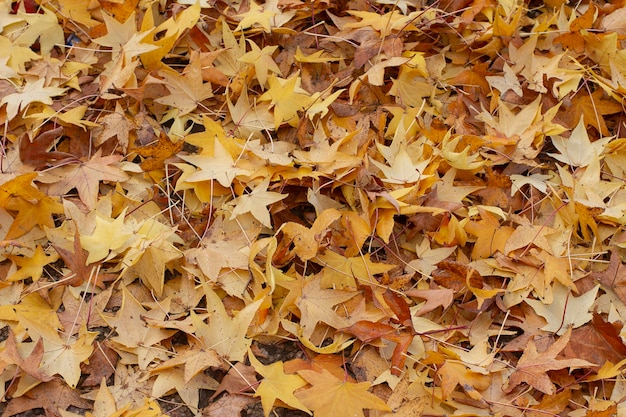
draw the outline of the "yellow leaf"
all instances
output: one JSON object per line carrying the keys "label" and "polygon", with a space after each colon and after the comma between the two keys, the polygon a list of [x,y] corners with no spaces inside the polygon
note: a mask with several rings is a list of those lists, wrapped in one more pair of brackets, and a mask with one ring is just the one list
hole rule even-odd
{"label": "yellow leaf", "polygon": [[311,413],[294,395],[294,391],[308,384],[302,377],[292,374],[285,374],[282,360],[268,365],[263,365],[248,348],[248,357],[252,366],[253,366],[257,373],[264,377],[253,396],[257,397],[261,397],[262,404],[265,416],[268,417],[276,400],[280,400],[289,406],[295,409]]}
{"label": "yellow leaf", "polygon": [[42,247],[38,245],[35,249],[35,251],[32,257],[27,257],[11,256],[9,257],[20,269],[15,272],[8,277],[7,276],[7,281],[18,281],[30,278],[34,281],[38,281],[43,273],[43,267],[54,262],[60,257],[56,253],[48,255],[43,251]]}
{"label": "yellow leaf", "polygon": [[201,155],[179,155],[182,159],[200,168],[198,171],[186,178],[186,181],[191,183],[209,180],[217,180],[223,187],[230,187],[234,178],[238,175],[247,173],[247,170],[238,167],[230,152],[224,146],[218,139],[214,146],[214,155],[210,157]]}
{"label": "yellow leaf", "polygon": [[560,153],[549,153],[547,154],[566,164],[577,167],[583,167],[589,165],[593,159],[597,159],[602,154],[605,146],[613,137],[608,137],[597,140],[592,143],[589,138],[582,115],[579,123],[571,133],[569,138],[558,136],[553,137],[552,141],[554,145]]}
{"label": "yellow leaf", "polygon": [[221,298],[209,287],[210,283],[203,283],[207,302],[207,308],[209,315],[207,324],[196,314],[192,310],[191,315],[195,330],[195,334],[202,342],[206,348],[210,348],[214,350],[223,358],[230,361],[243,361],[246,353],[252,342],[252,340],[246,337],[248,329],[257,311],[264,300],[260,299],[249,304],[232,317],[227,313]]}
{"label": "yellow leaf", "polygon": [[107,13],[102,14],[107,30],[107,35],[94,39],[94,43],[112,48],[113,55],[123,53],[125,61],[129,61],[132,58],[143,53],[151,51],[157,48],[156,46],[142,41],[153,32],[153,28],[140,32],[137,31],[135,14],[134,12],[122,23]]}
{"label": "yellow leaf", "polygon": [[374,275],[383,273],[395,268],[395,265],[373,262],[370,259],[370,253],[358,256],[347,258],[331,250],[327,250],[317,255],[312,261],[325,267],[322,273],[322,278],[320,284],[322,288],[331,288],[348,290],[357,288],[357,281],[364,283],[375,281]]}
{"label": "yellow leaf", "polygon": [[269,211],[267,206],[284,199],[289,195],[275,192],[267,191],[271,179],[267,176],[263,181],[256,186],[250,193],[239,196],[231,203],[235,205],[231,212],[231,221],[241,214],[249,213],[263,225],[269,228],[272,228]]}
{"label": "yellow leaf", "polygon": [[274,128],[277,129],[282,123],[287,122],[293,127],[297,127],[299,121],[298,112],[306,110],[313,102],[312,97],[304,90],[300,87],[301,81],[298,71],[287,79],[278,78],[273,73],[268,80],[269,88],[264,94],[259,97],[259,101],[269,101],[274,113]]}
{"label": "yellow leaf", "polygon": [[85,327],[81,327],[78,337],[70,337],[65,340],[58,335],[52,339],[44,338],[44,354],[41,365],[41,370],[49,375],[59,374],[71,388],[75,388],[78,383],[82,372],[80,366],[85,361],[90,357],[93,351],[93,342],[98,334],[97,332],[88,332]]}
{"label": "yellow leaf", "polygon": [[115,253],[128,247],[129,240],[134,236],[133,232],[124,222],[126,209],[116,219],[108,218],[98,214],[96,216],[96,226],[92,234],[87,236],[81,236],[81,246],[90,253],[85,263],[89,264],[105,259],[111,252]]}
{"label": "yellow leaf", "polygon": [[191,61],[186,70],[183,74],[168,69],[164,69],[159,72],[165,79],[167,88],[171,94],[162,97],[158,97],[155,101],[161,104],[167,105],[178,111],[178,116],[183,116],[193,111],[204,100],[213,96],[213,91],[211,84],[203,82],[201,65],[198,53],[192,53]]}
{"label": "yellow leaf", "polygon": [[479,160],[479,154],[474,154],[470,155],[470,145],[466,146],[461,152],[457,152],[456,149],[458,144],[461,139],[461,135],[454,137],[456,138],[450,140],[451,136],[449,131],[442,143],[442,157],[453,167],[460,170],[475,170],[485,165],[486,161],[484,160]]}
{"label": "yellow leaf", "polygon": [[525,300],[535,311],[539,315],[546,319],[547,323],[542,329],[548,331],[561,335],[565,333],[568,329],[577,328],[591,321],[592,315],[589,311],[595,300],[600,285],[597,285],[577,298],[571,294],[571,289],[558,282],[553,283],[553,301],[549,304],[545,304],[541,300],[531,299]]}
{"label": "yellow leaf", "polygon": [[52,105],[53,103],[52,97],[63,94],[66,90],[65,88],[53,87],[52,86],[44,87],[45,78],[38,78],[36,81],[28,82],[15,93],[5,95],[0,101],[0,106],[6,104],[7,117],[10,120],[16,117],[19,111],[24,111],[32,103],[37,102]]}
{"label": "yellow leaf", "polygon": [[389,36],[393,31],[404,30],[415,30],[415,27],[411,24],[414,18],[412,15],[404,15],[395,9],[392,12],[382,15],[378,13],[354,10],[349,10],[348,13],[361,19],[359,22],[349,23],[345,24],[343,28],[359,28],[368,27],[368,26],[381,33],[382,36]]}
{"label": "yellow leaf", "polygon": [[335,209],[326,209],[316,219],[312,226],[308,228],[297,223],[291,222],[285,223],[280,229],[284,234],[286,239],[290,240],[295,246],[294,251],[299,258],[304,261],[311,259],[317,254],[321,239],[323,236],[323,232],[333,222],[341,217],[341,213]]}
{"label": "yellow leaf", "polygon": [[304,405],[313,411],[316,415],[340,417],[364,417],[363,409],[370,409],[386,411],[391,411],[384,401],[367,390],[372,386],[369,382],[354,383],[338,379],[325,369],[320,372],[309,370],[302,370],[297,372],[313,387],[296,392],[296,397],[301,400]]}
{"label": "yellow leaf", "polygon": [[[158,48],[142,53],[140,58],[144,66],[149,69],[154,69],[162,66],[161,60],[169,53],[179,39],[181,33],[193,27],[199,21],[201,8],[199,3],[194,3],[193,5],[184,9],[176,15],[171,17],[156,27],[152,33],[159,36],[153,35],[151,39],[146,39],[144,43],[153,45]],[[142,31],[150,31],[154,26],[154,18],[152,14],[153,7],[148,7],[142,23]]]}
{"label": "yellow leaf", "polygon": [[57,112],[48,106],[43,106],[41,113],[32,113],[27,116],[29,118],[33,118],[50,119],[54,118],[62,124],[69,124],[77,126],[86,130],[87,128],[100,126],[99,124],[83,119],[88,108],[87,106],[78,106],[65,112]]}
{"label": "yellow leaf", "polygon": [[239,58],[239,61],[254,65],[256,76],[260,86],[264,88],[266,84],[269,71],[276,74],[281,74],[281,70],[276,64],[272,56],[272,55],[277,49],[278,45],[266,46],[261,50],[252,40],[248,39],[248,42],[252,50]]}
{"label": "yellow leaf", "polygon": [[331,56],[324,56],[328,55],[324,50],[320,50],[310,55],[306,56],[304,55],[299,46],[298,46],[295,53],[294,57],[296,61],[304,63],[321,63],[339,61],[342,59]]}
{"label": "yellow leaf", "polygon": [[28,24],[27,28],[20,34],[14,42],[17,45],[31,47],[38,39],[41,46],[40,50],[42,55],[48,55],[52,50],[57,45],[63,48],[65,41],[63,31],[54,12],[45,7],[39,9],[44,13],[26,13],[18,10],[18,16],[24,19]]}

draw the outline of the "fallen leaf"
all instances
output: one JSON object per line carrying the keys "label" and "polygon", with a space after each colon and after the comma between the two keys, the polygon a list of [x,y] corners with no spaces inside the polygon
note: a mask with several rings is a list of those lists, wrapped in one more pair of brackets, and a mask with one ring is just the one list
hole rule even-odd
{"label": "fallen leaf", "polygon": [[269,365],[263,365],[248,349],[248,358],[255,369],[263,378],[254,395],[256,397],[261,397],[262,404],[265,416],[268,417],[276,400],[280,400],[287,405],[295,409],[303,411],[311,414],[309,410],[294,396],[294,391],[307,385],[307,382],[301,377],[295,374],[284,374],[283,362],[276,362]]}
{"label": "fallen leaf", "polygon": [[333,415],[339,417],[364,417],[363,409],[372,409],[386,411],[392,411],[381,399],[368,391],[371,385],[369,382],[354,383],[346,382],[336,378],[326,370],[319,372],[308,370],[302,370],[297,373],[313,386],[297,392],[296,397],[307,407],[315,413],[319,413],[323,415]]}
{"label": "fallen leaf", "polygon": [[546,394],[551,395],[555,393],[556,389],[547,373],[549,371],[570,368],[570,369],[584,367],[593,366],[595,365],[583,359],[556,359],[556,357],[566,346],[573,332],[569,326],[559,339],[555,342],[544,352],[538,352],[534,341],[530,340],[522,356],[518,362],[515,371],[510,377],[505,392],[509,392],[522,383],[526,383],[532,387]]}
{"label": "fallen leaf", "polygon": [[549,304],[545,304],[539,300],[529,299],[525,300],[535,311],[539,315],[546,319],[547,323],[542,329],[547,331],[554,332],[558,335],[562,335],[571,328],[577,328],[587,323],[592,320],[592,315],[589,310],[594,302],[599,286],[598,284],[592,289],[583,294],[578,297],[573,296],[570,289],[558,282],[553,284],[553,301]]}
{"label": "fallen leaf", "polygon": [[101,156],[101,150],[99,150],[87,161],[78,161],[68,162],[67,165],[57,167],[47,173],[45,177],[40,180],[43,182],[51,183],[48,192],[53,195],[63,195],[75,187],[82,202],[90,209],[95,206],[98,198],[99,188],[100,181],[124,181],[128,179],[128,175],[121,170],[113,165],[123,158],[118,155]]}

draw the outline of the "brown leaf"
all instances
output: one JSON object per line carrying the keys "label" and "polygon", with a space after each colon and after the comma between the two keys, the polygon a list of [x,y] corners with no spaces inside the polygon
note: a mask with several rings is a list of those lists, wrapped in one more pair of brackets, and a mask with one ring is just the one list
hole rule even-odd
{"label": "brown leaf", "polygon": [[617,363],[626,357],[626,347],[619,335],[619,329],[616,329],[611,323],[605,322],[599,314],[593,312],[593,318],[591,324],[573,330],[571,339],[563,351],[563,355],[568,358],[576,358],[586,360],[597,365],[596,369],[601,366],[607,361]]}
{"label": "brown leaf", "polygon": [[[78,286],[90,279],[96,264],[94,263],[87,264],[88,253],[82,247],[80,241],[80,236],[78,228],[77,228],[74,235],[73,252],[70,251],[58,245],[52,245],[63,260],[67,268],[71,270],[72,274],[63,279],[64,284],[72,286]],[[103,284],[96,277],[94,284],[102,288],[104,288]]]}
{"label": "brown leaf", "polygon": [[31,390],[25,395],[10,400],[1,417],[9,417],[30,410],[37,408],[43,408],[48,416],[61,417],[59,413],[59,409],[66,410],[70,407],[76,407],[80,409],[92,409],[92,403],[82,398],[79,390],[72,389],[59,379],[55,379],[48,382],[42,383]]}
{"label": "brown leaf", "polygon": [[213,402],[208,407],[202,408],[201,413],[201,417],[228,417],[239,416],[244,409],[249,405],[260,400],[244,395],[240,395],[233,394],[229,395],[226,395]]}
{"label": "brown leaf", "polygon": [[256,373],[255,369],[251,366],[246,365],[242,363],[236,363],[223,378],[219,386],[211,397],[211,400],[213,400],[226,391],[229,394],[240,394],[249,391],[253,385],[257,382]]}
{"label": "brown leaf", "polygon": [[388,289],[383,295],[385,301],[395,314],[397,318],[400,323],[406,326],[411,326],[411,313],[407,301],[402,297],[396,293]]}
{"label": "brown leaf", "polygon": [[423,315],[431,311],[440,306],[445,309],[451,305],[454,299],[454,291],[445,287],[444,289],[440,289],[418,290],[412,289],[405,292],[405,295],[426,300],[426,303],[418,310],[414,312],[415,316]]}
{"label": "brown leaf", "polygon": [[477,288],[483,288],[483,279],[477,271],[467,265],[460,262],[449,260],[445,260],[437,263],[437,269],[431,273],[436,283],[446,288],[452,289],[456,292],[465,289],[467,276],[469,275],[469,282],[472,287]]}
{"label": "brown leaf", "polygon": [[0,354],[0,362],[11,363],[17,365],[22,370],[35,379],[43,382],[50,381],[51,377],[42,372],[39,367],[44,353],[43,339],[40,338],[35,345],[28,357],[23,358],[18,351],[18,346],[13,331],[9,329],[9,334],[4,346],[4,350]]}
{"label": "brown leaf", "polygon": [[103,378],[106,380],[115,372],[115,368],[118,358],[118,354],[105,343],[96,342],[96,346],[92,354],[86,362],[81,365],[82,373],[88,375],[88,376],[82,384],[84,386],[92,386],[94,387],[100,385]]}
{"label": "brown leaf", "polygon": [[404,364],[406,360],[408,349],[414,338],[414,334],[407,329],[397,329],[389,325],[362,320],[340,331],[351,333],[359,339],[365,342],[370,342],[378,338],[382,338],[396,343],[394,351],[392,355],[392,367],[391,372],[395,375],[400,375],[404,368]]}
{"label": "brown leaf", "polygon": [[601,272],[595,272],[589,275],[605,286],[613,290],[622,302],[626,303],[626,268],[620,257],[618,250],[615,248],[611,251],[611,255],[608,268]]}
{"label": "brown leaf", "polygon": [[544,395],[539,404],[532,406],[530,410],[527,410],[526,417],[545,417],[549,413],[557,415],[563,411],[567,407],[572,396],[571,389],[566,389],[553,395]]}
{"label": "brown leaf", "polygon": [[51,148],[60,137],[64,130],[63,126],[48,130],[31,140],[24,135],[19,139],[19,151],[20,159],[23,163],[33,167],[36,170],[40,169],[53,162],[72,157],[72,155],[68,153],[50,150]]}
{"label": "brown leaf", "polygon": [[580,359],[556,359],[556,357],[565,347],[569,341],[572,333],[571,328],[563,335],[544,352],[538,352],[534,341],[530,340],[522,356],[517,363],[516,370],[510,377],[505,392],[510,392],[517,386],[525,382],[532,387],[546,394],[553,395],[556,391],[555,386],[546,372],[553,370],[558,370],[566,368],[574,368],[589,367],[595,365],[587,361]]}

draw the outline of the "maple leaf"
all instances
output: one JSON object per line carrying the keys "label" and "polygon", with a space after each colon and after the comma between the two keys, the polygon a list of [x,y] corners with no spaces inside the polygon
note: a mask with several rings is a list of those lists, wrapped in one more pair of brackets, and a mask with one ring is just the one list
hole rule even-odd
{"label": "maple leaf", "polygon": [[172,157],[182,149],[183,145],[183,141],[173,142],[165,132],[160,132],[159,135],[158,142],[145,146],[132,148],[136,153],[145,158],[140,164],[140,167],[147,172],[163,168],[167,160]]}
{"label": "maple leaf", "polygon": [[431,311],[440,306],[445,309],[452,304],[454,297],[454,291],[451,289],[444,288],[442,289],[438,289],[420,290],[412,289],[405,292],[405,295],[426,300],[426,301],[418,310],[413,312],[415,316],[423,315]]}
{"label": "maple leaf", "polygon": [[261,87],[265,87],[269,72],[277,74],[281,74],[281,71],[272,57],[272,54],[278,49],[278,45],[266,46],[261,50],[252,40],[248,39],[248,42],[252,50],[239,58],[239,61],[254,65],[256,77]]}
{"label": "maple leaf", "polygon": [[562,162],[572,166],[581,167],[587,166],[591,163],[593,159],[597,159],[603,152],[605,145],[612,139],[609,137],[600,139],[591,143],[582,116],[577,126],[573,129],[569,138],[564,138],[560,136],[556,136],[552,138],[552,142],[560,153],[549,153],[549,155]]}
{"label": "maple leaf", "polygon": [[198,265],[203,273],[210,279],[215,281],[218,279],[220,272],[223,268],[231,269],[245,269],[248,265],[249,260],[248,255],[249,250],[248,245],[249,241],[247,235],[239,229],[233,229],[233,223],[226,220],[222,217],[217,217],[201,241],[198,247],[186,251],[185,254],[188,260]]}
{"label": "maple leaf", "polygon": [[[189,383],[193,378],[204,370],[210,367],[219,368],[222,364],[222,360],[215,351],[211,349],[199,348],[196,346],[191,346],[187,347],[177,351],[174,357],[161,363],[158,367],[152,369],[152,372],[168,377],[160,372],[162,371],[183,365],[182,366],[184,370],[182,377],[183,377],[182,385]],[[174,379],[178,380],[180,376],[177,372]],[[164,386],[166,383],[162,383]]]}
{"label": "maple leaf", "polygon": [[40,365],[44,352],[43,339],[39,339],[35,344],[29,355],[25,358],[20,354],[15,336],[13,331],[9,330],[9,334],[7,338],[3,349],[0,353],[0,366],[4,367],[9,364],[17,365],[20,369],[32,377],[36,380],[44,382],[51,380],[52,378],[40,370]]}
{"label": "maple leaf", "polygon": [[42,55],[48,55],[56,45],[63,47],[65,44],[64,34],[62,29],[59,24],[56,14],[52,11],[45,7],[40,8],[41,13],[25,13],[18,10],[18,16],[28,23],[27,28],[15,39],[14,44],[31,47],[38,39],[40,44],[40,50]]}
{"label": "maple leaf", "polygon": [[6,110],[8,119],[10,120],[16,117],[19,111],[24,111],[30,104],[35,103],[53,104],[52,97],[63,94],[66,90],[65,88],[55,87],[50,86],[44,87],[45,78],[40,78],[35,81],[26,83],[22,88],[18,88],[18,92],[5,95],[0,101],[0,106],[6,104]]}
{"label": "maple leaf", "polygon": [[100,22],[91,18],[91,10],[88,4],[80,0],[63,0],[59,1],[60,8],[59,13],[70,21],[76,22],[86,26],[89,30]]}
{"label": "maple leaf", "polygon": [[339,169],[355,166],[361,163],[361,158],[351,154],[341,149],[342,145],[346,144],[354,135],[354,133],[347,135],[343,138],[332,143],[329,139],[316,140],[308,150],[297,149],[292,152],[294,156],[300,164],[314,166],[316,170],[323,174],[325,173],[329,174]]}
{"label": "maple leaf", "polygon": [[153,32],[152,39],[146,39],[145,43],[151,44],[157,46],[157,49],[145,52],[140,56],[144,67],[152,69],[163,67],[162,58],[166,56],[172,49],[183,32],[192,28],[198,21],[201,9],[199,4],[195,3],[192,6],[182,9],[178,14],[172,15],[157,26],[159,17],[155,18],[152,9],[147,9],[141,27],[143,31],[151,30],[156,26]]}
{"label": "maple leaf", "polygon": [[442,144],[442,157],[453,167],[460,170],[473,170],[481,167],[487,162],[479,160],[477,154],[470,155],[470,146],[466,146],[460,153],[456,151],[457,146],[461,139],[460,135],[452,139],[450,137],[450,135],[446,135]]}
{"label": "maple leaf", "polygon": [[120,263],[124,266],[121,276],[125,277],[129,275],[139,277],[143,283],[154,291],[160,297],[163,292],[165,272],[172,261],[182,256],[181,252],[174,246],[185,242],[175,234],[175,230],[170,226],[161,222],[154,218],[150,218],[141,222],[134,231],[135,238]]}
{"label": "maple leaf", "polygon": [[332,223],[341,217],[341,212],[333,208],[325,210],[319,214],[311,227],[307,228],[297,223],[289,222],[281,226],[281,230],[287,239],[293,242],[295,252],[299,258],[305,261],[315,257],[317,255],[324,230]]}
{"label": "maple leaf", "polygon": [[231,212],[231,220],[242,214],[249,213],[263,225],[269,228],[272,228],[269,212],[267,206],[284,199],[289,195],[268,191],[267,190],[271,178],[267,177],[255,187],[250,193],[241,195],[231,202],[234,206]]}
{"label": "maple leaf", "polygon": [[152,397],[157,398],[163,397],[169,392],[175,389],[185,404],[194,409],[198,407],[201,389],[207,389],[214,390],[219,385],[213,378],[206,374],[200,373],[188,381],[185,380],[183,370],[177,367],[169,367],[166,369],[161,369],[157,368],[152,370],[157,376],[152,387]]}
{"label": "maple leaf", "polygon": [[259,26],[267,33],[272,33],[272,27],[278,28],[291,19],[295,13],[295,10],[288,11],[282,10],[278,7],[278,0],[266,0],[263,6],[259,5],[253,0],[249,4],[249,10],[243,13],[238,14],[237,17],[241,18],[238,25],[235,29],[236,32],[251,28],[255,26]]}
{"label": "maple leaf", "polygon": [[54,214],[63,214],[64,210],[63,205],[54,198],[42,194],[41,198],[37,199],[34,204],[21,198],[12,198],[5,206],[5,208],[19,211],[5,236],[5,239],[15,239],[20,237],[32,230],[37,225],[43,229],[45,227],[54,227]]}
{"label": "maple leaf", "polygon": [[112,338],[112,340],[138,355],[138,361],[140,368],[145,369],[155,356],[159,355],[158,349],[154,349],[153,346],[175,333],[174,331],[156,327],[150,325],[145,323],[147,318],[156,319],[161,319],[167,314],[158,308],[147,311],[124,285],[122,288],[122,302],[121,307],[115,316],[101,314],[104,320],[116,331],[117,335]]}
{"label": "maple leaf", "polygon": [[334,307],[356,296],[356,292],[322,288],[321,285],[321,277],[318,275],[308,279],[304,284],[298,283],[301,287],[301,293],[299,299],[295,302],[301,313],[300,324],[303,330],[303,336],[308,340],[313,333],[318,322],[323,322],[335,328],[341,328],[349,326],[348,321],[336,313]]}
{"label": "maple leaf", "polygon": [[381,33],[382,36],[389,36],[393,30],[413,30],[410,24],[414,18],[414,14],[404,15],[396,10],[393,11],[384,15],[372,12],[350,10],[349,13],[361,19],[359,22],[349,23],[345,24],[343,28],[362,28],[368,26]]}
{"label": "maple leaf", "polygon": [[556,357],[566,346],[571,336],[571,328],[567,328],[566,332],[544,352],[538,352],[534,341],[530,339],[522,356],[517,363],[515,372],[510,377],[505,392],[509,392],[522,383],[526,383],[544,393],[550,395],[554,394],[556,390],[554,385],[547,373],[548,371],[569,368],[577,368],[594,366],[585,360],[573,358],[563,359],[556,359]]}
{"label": "maple leaf", "polygon": [[618,250],[612,249],[608,267],[604,270],[600,272],[594,272],[590,275],[602,284],[604,289],[611,289],[622,302],[626,303],[626,285],[625,280],[626,270],[626,266],[622,261]]}
{"label": "maple leaf", "polygon": [[38,281],[43,273],[43,267],[54,262],[58,259],[58,255],[55,253],[48,255],[44,252],[41,246],[37,246],[32,257],[26,257],[10,256],[9,258],[21,268],[6,278],[9,281],[16,281],[30,278],[34,281]]}
{"label": "maple leaf", "polygon": [[94,39],[93,42],[99,45],[110,47],[117,54],[123,52],[124,56],[127,61],[133,57],[158,48],[156,45],[142,42],[145,38],[153,32],[153,29],[140,32],[137,31],[135,14],[134,12],[122,23],[107,13],[103,13],[103,19],[107,29],[107,35]]}
{"label": "maple leaf", "polygon": [[11,399],[4,410],[2,415],[8,417],[38,408],[42,408],[48,412],[50,416],[57,416],[60,410],[65,410],[72,407],[85,410],[89,409],[93,406],[92,402],[82,398],[79,390],[73,389],[68,386],[60,379],[55,379],[38,385],[29,391],[27,395],[22,396]]}
{"label": "maple leaf", "polygon": [[64,341],[59,335],[55,334],[56,338],[44,337],[44,353],[40,367],[42,371],[49,375],[59,374],[71,388],[75,388],[81,376],[81,370],[80,365],[90,357],[93,351],[93,342],[98,334],[97,332],[89,332],[83,327],[80,331],[78,337],[69,337]]}
{"label": "maple leaf", "polygon": [[198,54],[194,53],[191,57],[191,61],[187,68],[186,72],[182,74],[174,71],[166,70],[159,72],[164,78],[170,94],[156,99],[158,103],[170,106],[178,111],[178,116],[183,116],[193,111],[202,101],[213,96],[211,83],[203,83],[201,63]]}
{"label": "maple leaf", "polygon": [[248,137],[252,133],[274,129],[273,123],[277,118],[270,111],[270,104],[256,102],[256,100],[251,103],[246,88],[233,106],[230,96],[227,96],[227,101],[231,118],[237,127],[237,131],[240,137]]}
{"label": "maple leaf", "polygon": [[126,117],[124,110],[118,101],[114,111],[98,119],[99,122],[102,129],[95,142],[97,146],[101,145],[107,140],[113,137],[116,137],[121,146],[125,149],[127,149],[129,142],[129,133],[136,128],[132,120]]}
{"label": "maple leaf", "polygon": [[509,226],[502,226],[494,214],[483,209],[479,208],[479,212],[481,216],[481,220],[477,222],[470,222],[465,225],[465,230],[469,233],[477,237],[477,239],[472,250],[472,259],[478,259],[487,258],[497,251],[504,253],[504,249],[508,239],[515,230]]}
{"label": "maple leaf", "polygon": [[385,177],[382,181],[393,184],[405,184],[418,182],[422,179],[429,177],[431,175],[422,175],[430,162],[429,158],[418,162],[414,162],[414,158],[411,157],[404,146],[401,146],[394,155],[385,156],[389,166],[383,164],[371,158],[371,162],[382,171]]}
{"label": "maple leaf", "polygon": [[305,370],[298,371],[299,375],[312,385],[313,387],[299,391],[295,395],[300,401],[317,415],[332,415],[338,417],[364,417],[363,409],[371,409],[385,411],[392,411],[380,398],[368,391],[371,386],[369,382],[354,383],[343,381],[335,377],[328,370],[324,369],[320,372]]}
{"label": "maple leaf", "polygon": [[505,62],[503,67],[504,75],[500,76],[486,76],[485,78],[490,85],[494,88],[500,91],[503,96],[507,91],[511,90],[517,95],[521,97],[523,96],[523,92],[520,83],[516,74],[510,66]]}
{"label": "maple leaf", "polygon": [[134,80],[134,73],[139,65],[139,61],[127,58],[125,54],[119,54],[119,56],[112,60],[107,62],[105,70],[100,75],[99,79],[100,83],[99,87],[101,92],[100,94],[103,99],[112,99],[121,98],[119,89],[122,89],[126,87],[131,87]]}
{"label": "maple leaf", "polygon": [[204,346],[215,350],[222,358],[232,361],[242,361],[252,341],[246,337],[249,326],[262,303],[264,299],[260,299],[249,304],[241,310],[233,317],[229,316],[220,297],[210,288],[208,283],[204,283],[204,288],[207,301],[207,309],[209,314],[208,323],[205,323],[200,316],[192,312],[191,315],[193,324],[195,328],[195,335],[202,341]]}
{"label": "maple leaf", "polygon": [[568,357],[576,357],[580,359],[588,360],[589,362],[604,366],[609,363],[613,364],[617,364],[622,361],[626,352],[626,345],[622,342],[619,333],[622,324],[618,323],[613,324],[605,321],[599,313],[593,313],[591,325],[581,327],[572,331],[572,336],[568,344],[563,350],[563,354]]}
{"label": "maple leaf", "polygon": [[62,279],[66,285],[77,286],[85,282],[89,281],[93,278],[92,284],[104,288],[103,280],[106,278],[100,273],[94,278],[93,275],[96,264],[87,262],[88,254],[82,247],[80,235],[76,229],[73,244],[73,252],[59,245],[52,245],[64,262],[66,267],[70,269],[71,275],[66,276]]}
{"label": "maple leaf", "polygon": [[417,271],[427,276],[437,269],[436,264],[441,261],[447,258],[455,251],[456,247],[445,248],[447,247],[433,249],[428,239],[423,239],[422,242],[416,245],[416,254],[420,257],[412,261],[406,266]]}
{"label": "maple leaf", "polygon": [[357,289],[357,281],[366,283],[371,281],[375,275],[390,271],[396,266],[383,263],[371,262],[369,253],[359,256],[347,258],[331,250],[327,250],[313,258],[313,261],[326,267],[322,273],[321,284],[322,288],[351,289]]}
{"label": "maple leaf", "polygon": [[[60,322],[64,329],[67,329],[67,333],[73,332],[73,335],[79,333],[83,325],[88,328],[105,327],[108,325],[100,316],[92,313],[97,309],[102,311],[111,298],[111,291],[105,290],[94,296],[89,300],[90,308],[85,308],[82,294],[72,294],[67,290],[62,298],[64,310],[57,314]],[[89,364],[93,365],[90,370],[83,366],[83,373],[93,373],[91,379],[96,385],[100,380],[100,375],[113,373],[110,366],[104,367],[102,361],[107,361],[111,355],[104,346],[98,346],[94,352],[94,357],[90,357]]]}
{"label": "maple leaf", "polygon": [[[569,73],[565,70],[559,67],[559,62],[565,54],[555,54],[551,56],[544,56],[534,53],[539,37],[535,35],[530,37],[524,44],[518,47],[512,44],[510,46],[509,56],[514,64],[512,68],[518,74],[523,75],[528,83],[528,88],[541,93],[545,93],[548,91],[544,84],[544,75],[547,79],[552,78],[558,78],[562,84],[568,81],[573,76],[577,78],[575,83],[577,83],[581,74],[573,73]],[[553,92],[557,91],[559,83],[554,83]],[[558,96],[558,94],[553,95]]]}
{"label": "maple leaf", "polygon": [[128,247],[129,240],[134,236],[133,231],[124,223],[125,217],[125,210],[115,219],[107,218],[101,215],[96,215],[95,224],[95,228],[91,235],[81,237],[81,246],[90,253],[86,260],[86,264],[90,264],[105,259],[111,252],[115,253],[115,251],[122,250]]}
{"label": "maple leaf", "polygon": [[295,127],[298,125],[298,112],[303,111],[313,103],[313,99],[306,91],[301,88],[301,80],[299,74],[295,73],[290,78],[286,79],[279,78],[272,74],[268,80],[269,87],[265,93],[259,97],[259,101],[269,101],[274,113],[274,128],[277,129],[284,121]]}
{"label": "maple leaf", "polygon": [[554,332],[558,335],[564,334],[568,329],[580,327],[588,322],[592,319],[592,314],[588,312],[594,302],[598,290],[600,286],[598,284],[590,290],[578,297],[572,296],[570,289],[559,282],[555,282],[553,286],[553,300],[550,304],[546,304],[538,300],[528,299],[524,300],[535,310],[535,312],[546,319],[547,323],[542,329],[547,331]]}
{"label": "maple leaf", "polygon": [[78,191],[79,196],[82,202],[90,209],[95,206],[98,198],[99,188],[100,181],[125,181],[129,179],[128,175],[118,168],[111,165],[122,159],[122,156],[118,155],[101,156],[101,150],[98,150],[87,162],[77,161],[63,166],[57,167],[48,172],[41,179],[42,182],[52,183],[47,191],[53,195],[62,195],[74,188]]}
{"label": "maple leaf", "polygon": [[485,388],[487,379],[485,375],[473,371],[464,363],[447,361],[439,368],[438,373],[441,378],[442,399],[447,399],[457,386],[458,385],[462,386],[464,390],[481,390]]}
{"label": "maple leaf", "polygon": [[219,140],[216,140],[214,147],[214,156],[194,155],[179,155],[180,158],[196,166],[200,169],[185,179],[188,182],[197,182],[216,179],[223,187],[229,187],[236,176],[247,172],[246,170],[238,167],[231,154]]}
{"label": "maple leaf", "polygon": [[[391,371],[393,375],[400,375],[403,370],[407,355],[407,351],[414,338],[414,334],[408,329],[398,329],[383,323],[360,320],[349,327],[344,329],[339,330],[348,332],[354,335],[360,340],[367,343],[379,338],[385,339],[396,343],[391,359],[392,369]],[[408,316],[405,320],[399,320],[402,322],[411,322]]]}
{"label": "maple leaf", "polygon": [[580,93],[575,95],[572,99],[572,105],[564,115],[566,125],[575,127],[582,117],[586,125],[595,127],[602,136],[609,136],[609,130],[605,120],[607,115],[615,114],[622,110],[621,105],[616,101],[610,98],[603,97],[604,92],[601,88],[590,94],[584,94]]}
{"label": "maple leaf", "polygon": [[277,398],[292,408],[311,413],[298,398],[294,397],[294,391],[307,385],[307,382],[300,376],[292,374],[285,374],[283,362],[279,361],[266,366],[261,363],[253,354],[249,349],[248,352],[248,357],[252,366],[263,378],[254,395],[256,397],[261,397],[262,404],[265,416],[268,417]]}

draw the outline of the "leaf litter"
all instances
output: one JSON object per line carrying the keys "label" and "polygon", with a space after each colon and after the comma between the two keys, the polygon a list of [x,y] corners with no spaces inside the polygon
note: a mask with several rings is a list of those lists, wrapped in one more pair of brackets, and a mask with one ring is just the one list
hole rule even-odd
{"label": "leaf litter", "polygon": [[626,206],[623,98],[626,93],[624,3],[578,2],[359,0],[125,1],[26,0],[0,3],[0,117],[3,127],[0,173],[0,415],[94,416],[355,415],[603,416],[624,414],[626,349],[624,273]]}

